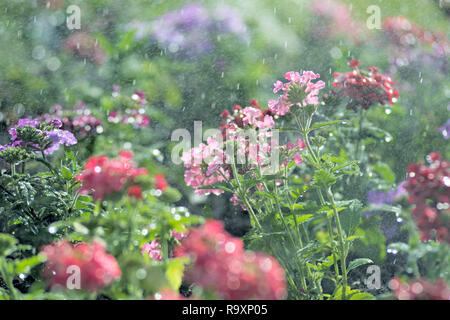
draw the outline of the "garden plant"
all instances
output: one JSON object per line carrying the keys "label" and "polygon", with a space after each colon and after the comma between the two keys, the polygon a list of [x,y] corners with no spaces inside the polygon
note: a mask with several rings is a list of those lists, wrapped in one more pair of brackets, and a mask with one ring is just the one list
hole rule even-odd
{"label": "garden plant", "polygon": [[422,0],[412,9],[399,0],[389,2],[337,0],[293,1],[130,1],[128,5],[118,0],[71,1],[67,0],[13,1],[0,4],[0,133],[0,300],[450,300],[450,138],[449,15],[445,2]]}

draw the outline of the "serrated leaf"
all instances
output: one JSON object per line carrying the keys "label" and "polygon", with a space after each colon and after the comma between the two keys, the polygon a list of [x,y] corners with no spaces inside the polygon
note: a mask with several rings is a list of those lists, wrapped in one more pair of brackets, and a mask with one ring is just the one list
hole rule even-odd
{"label": "serrated leaf", "polygon": [[185,259],[172,259],[174,260],[170,260],[167,266],[166,273],[165,273],[170,286],[173,290],[178,290],[181,285],[182,281],[183,274],[184,268],[186,261]]}
{"label": "serrated leaf", "polygon": [[74,177],[73,176],[71,172],[66,166],[62,166],[61,170],[62,174],[62,175],[66,180],[70,180]]}

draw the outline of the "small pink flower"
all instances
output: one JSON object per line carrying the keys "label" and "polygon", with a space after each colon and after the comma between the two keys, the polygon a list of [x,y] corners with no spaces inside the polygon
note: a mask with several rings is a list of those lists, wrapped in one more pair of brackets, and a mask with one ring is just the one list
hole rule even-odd
{"label": "small pink flower", "polygon": [[273,94],[274,93],[276,93],[283,88],[283,82],[282,82],[279,80],[277,80],[274,84]]}
{"label": "small pink flower", "polygon": [[302,156],[298,153],[297,152],[294,156],[294,162],[297,164],[299,164],[303,162],[303,160]]}
{"label": "small pink flower", "polygon": [[179,233],[173,230],[172,229],[172,234],[174,237],[176,239],[180,241],[184,238],[188,236],[188,233],[182,233],[184,232]]}
{"label": "small pink flower", "polygon": [[291,150],[295,148],[295,147],[294,143],[290,142],[289,141],[286,145],[287,150]]}
{"label": "small pink flower", "polygon": [[162,251],[159,245],[158,239],[154,239],[152,242],[144,244],[141,250],[142,254],[148,254],[151,259],[154,259],[160,261],[162,260],[161,253]]}
{"label": "small pink flower", "polygon": [[306,145],[304,141],[300,139],[299,138],[297,144],[298,148],[302,149],[306,148]]}

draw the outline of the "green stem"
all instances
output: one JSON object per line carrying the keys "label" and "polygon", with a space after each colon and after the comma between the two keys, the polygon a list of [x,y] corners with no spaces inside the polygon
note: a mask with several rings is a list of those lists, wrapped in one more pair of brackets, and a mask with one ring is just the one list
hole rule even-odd
{"label": "green stem", "polygon": [[[333,213],[335,218],[336,224],[338,231],[338,236],[340,248],[340,256],[342,272],[342,276],[343,282],[342,284],[343,288],[342,294],[344,301],[346,297],[347,278],[346,259],[346,254],[344,236],[335,202],[333,194],[330,187],[326,191],[331,204],[333,208]],[[299,126],[300,131],[304,137],[306,146],[309,153],[313,159],[322,170],[322,167],[319,160],[319,156],[314,152],[310,144],[308,136],[309,131],[311,122],[312,114],[308,120],[306,126],[302,126],[297,117],[295,116],[296,121]]]}
{"label": "green stem", "polygon": [[358,132],[358,136],[356,145],[355,150],[355,159],[358,160],[359,160],[361,148],[360,147],[362,136],[362,132],[364,117],[364,112],[362,108],[360,108],[359,113],[359,121]]}
{"label": "green stem", "polygon": [[[281,209],[278,197],[278,189],[276,185],[276,182],[274,180],[274,187],[275,193],[276,205],[279,217],[282,222],[283,226],[285,229],[294,248],[296,247],[295,241],[291,231],[288,227],[284,218],[284,216],[281,210]],[[298,268],[299,268],[301,279],[302,285],[304,290],[307,291],[307,286],[304,273],[303,268],[300,262],[296,258],[296,263]],[[300,248],[303,248],[302,244]]]}
{"label": "green stem", "polygon": [[[295,228],[297,239],[300,249],[304,249],[302,238],[300,233],[300,229],[297,222],[297,215],[293,206],[290,196],[289,192],[287,195],[287,199],[290,207],[290,211],[292,212],[294,221]],[[285,166],[284,174],[285,178],[286,188],[288,191],[289,189],[287,170],[287,166]],[[315,283],[310,269],[306,264],[306,268],[308,276],[311,282],[311,283]],[[302,229],[306,239],[309,243],[309,239],[307,231],[303,223],[302,225]],[[321,289],[321,286],[318,287]]]}
{"label": "green stem", "polygon": [[[339,279],[339,269],[337,263],[336,253],[335,250],[334,245],[332,245],[332,252],[336,277],[336,284]],[[330,237],[331,241],[334,241],[334,235],[332,229],[331,221],[327,214],[326,213],[327,227]],[[318,189],[319,200],[320,200],[321,205],[326,205],[323,195],[320,189]]]}
{"label": "green stem", "polygon": [[342,229],[339,216],[331,188],[330,187],[327,191],[327,195],[332,205],[334,217],[335,217],[336,224],[338,231],[338,235],[340,248],[342,273],[343,281],[343,292],[342,294],[344,301],[346,297],[347,278],[346,257],[346,251],[345,244],[344,233]]}

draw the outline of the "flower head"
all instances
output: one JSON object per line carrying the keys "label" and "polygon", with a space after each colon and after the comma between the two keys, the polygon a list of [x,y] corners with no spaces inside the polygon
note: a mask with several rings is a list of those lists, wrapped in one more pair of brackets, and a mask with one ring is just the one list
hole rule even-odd
{"label": "flower head", "polygon": [[[121,151],[118,158],[109,159],[105,156],[97,156],[89,158],[84,169],[75,179],[82,183],[81,187],[79,191],[85,194],[92,193],[95,200],[100,200],[106,196],[115,192],[119,192],[123,190],[127,184],[132,184],[135,178],[148,173],[145,168],[137,168],[136,164],[132,161],[133,155],[131,152],[125,151]],[[135,188],[131,191],[135,196],[137,191]]]}
{"label": "flower head", "polygon": [[161,174],[155,174],[155,183],[156,189],[163,191],[169,186],[165,178],[165,175]]}
{"label": "flower head", "polygon": [[48,258],[42,271],[43,276],[51,287],[66,287],[68,278],[71,274],[68,268],[75,266],[79,268],[81,289],[93,292],[100,290],[121,277],[121,270],[115,258],[111,255],[107,254],[104,246],[99,241],[95,241],[91,244],[82,242],[74,245],[64,239],[43,247],[40,251]]}
{"label": "flower head", "polygon": [[69,131],[60,129],[62,125],[60,121],[56,119],[54,119],[48,123],[37,118],[38,119],[22,118],[24,119],[19,119],[16,125],[11,127],[8,131],[11,137],[11,145],[18,146],[31,151],[38,152],[43,152],[46,154],[51,154],[59,149],[60,145],[70,146],[76,144],[77,140],[73,134]]}
{"label": "flower head", "polygon": [[392,104],[397,101],[399,95],[398,91],[394,88],[392,79],[389,77],[378,73],[378,68],[374,66],[369,68],[369,71],[365,71],[358,68],[360,64],[358,60],[352,60],[349,65],[354,70],[346,73],[334,73],[334,79],[333,86],[340,89],[337,94],[351,98],[346,108],[357,110],[358,107],[366,109],[375,104]]}
{"label": "flower head", "polygon": [[249,299],[283,299],[286,295],[285,273],[276,260],[269,256],[259,253],[244,250],[242,240],[233,237],[224,230],[221,222],[209,219],[203,226],[192,230],[187,238],[183,240],[180,246],[176,248],[175,256],[189,256],[192,260],[192,264],[186,271],[185,275],[187,280],[193,282],[205,290],[214,292],[224,299],[234,299],[238,300]]}
{"label": "flower head", "polygon": [[450,244],[450,164],[447,160],[443,159],[439,151],[426,156],[427,163],[416,163],[412,164],[407,168],[408,174],[407,182],[405,188],[409,194],[409,202],[416,204],[412,213],[423,240],[427,240],[434,237],[439,241],[444,241]]}
{"label": "flower head", "polygon": [[274,93],[281,92],[282,93],[277,100],[270,100],[268,104],[270,111],[275,115],[282,116],[290,112],[290,108],[295,105],[301,107],[309,105],[316,105],[319,103],[318,96],[320,90],[325,87],[325,83],[320,80],[316,82],[311,81],[317,79],[321,76],[311,71],[305,71],[301,74],[298,72],[290,71],[285,74],[285,79],[289,81],[285,83],[278,80],[274,84]]}
{"label": "flower head", "polygon": [[158,239],[154,239],[154,240],[148,243],[145,243],[142,248],[142,254],[148,254],[148,256],[152,259],[154,259],[160,261],[162,260],[162,255],[161,257],[162,250],[159,244]]}

